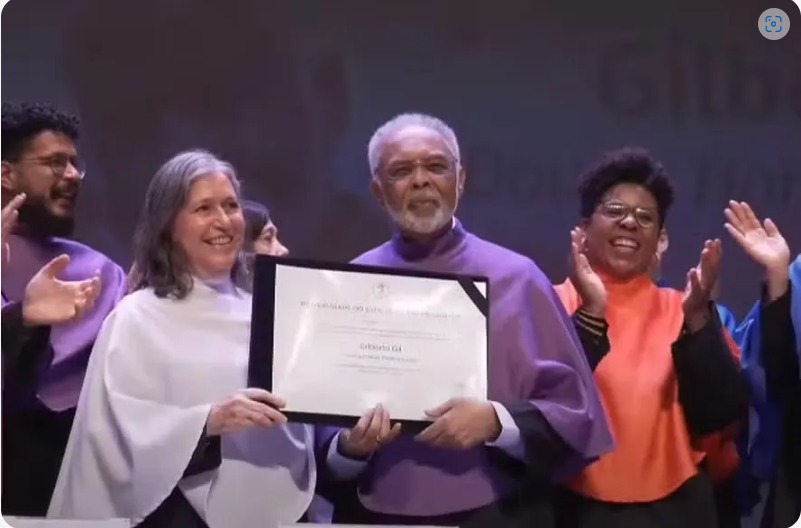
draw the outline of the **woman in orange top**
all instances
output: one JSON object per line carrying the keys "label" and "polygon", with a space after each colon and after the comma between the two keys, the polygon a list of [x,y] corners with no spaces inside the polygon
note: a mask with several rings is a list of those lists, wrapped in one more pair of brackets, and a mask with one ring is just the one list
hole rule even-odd
{"label": "woman in orange top", "polygon": [[649,274],[665,219],[673,200],[673,190],[665,169],[641,148],[624,148],[605,155],[584,177],[580,187],[582,223],[573,233],[573,259],[583,264],[581,273],[571,272],[571,277],[556,289],[569,314],[581,310],[607,321],[610,349],[595,370],[595,378],[618,447],[573,478],[558,510],[563,528],[715,528],[718,524],[711,480],[704,466],[723,463],[727,472],[736,468],[736,450],[718,434],[745,417],[748,395],[736,363],[736,347],[722,328],[710,297],[721,259],[720,240],[705,242],[699,265],[688,272],[686,292],[656,287]]}

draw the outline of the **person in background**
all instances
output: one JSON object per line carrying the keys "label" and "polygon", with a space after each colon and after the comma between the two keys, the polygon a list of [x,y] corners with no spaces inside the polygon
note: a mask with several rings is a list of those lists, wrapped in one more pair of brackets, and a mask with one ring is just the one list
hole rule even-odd
{"label": "person in background", "polygon": [[244,247],[245,252],[281,257],[289,254],[287,247],[280,241],[278,228],[271,217],[269,209],[260,203],[248,200],[242,200],[242,209],[246,224]]}
{"label": "person in background", "polygon": [[[40,334],[38,351],[25,351],[24,369],[13,376],[4,375],[2,425],[2,481],[8,484],[2,488],[3,514],[20,516],[42,516],[46,513],[64,452],[93,342],[105,319],[125,293],[125,272],[103,254],[70,238],[73,232],[75,208],[84,172],[76,148],[79,124],[77,118],[46,105],[2,103],[2,207],[19,200],[15,226],[10,235],[3,237],[5,252],[10,258],[2,267],[3,304],[22,302],[23,311],[29,286],[43,267],[47,270],[33,282],[70,297],[76,290],[68,283],[95,284],[99,291],[88,295],[92,303],[80,302],[80,285],[78,289],[78,303],[70,307],[68,298],[57,318],[48,317],[49,335]],[[67,283],[55,282],[56,273]]]}
{"label": "person in background", "polygon": [[382,438],[367,438],[377,450],[371,455],[342,444],[355,432],[332,429],[322,431],[320,449],[337,451],[351,462],[349,470],[321,467],[320,486],[342,486],[347,479],[356,487],[351,502],[335,504],[334,523],[351,523],[480,527],[553,526],[552,481],[559,473],[575,471],[614,448],[574,324],[563,311],[549,281],[532,260],[470,234],[454,216],[467,181],[454,131],[438,118],[421,114],[401,114],[376,130],[368,145],[371,192],[393,223],[392,239],[353,260],[360,264],[489,277],[491,310],[489,317],[489,401],[454,398],[427,412],[433,423],[418,435],[402,435],[388,446]]}
{"label": "person in background", "polygon": [[761,298],[738,327],[735,336],[742,348],[744,372],[751,388],[753,401],[749,427],[740,446],[744,459],[742,471],[743,489],[752,493],[741,496],[741,506],[746,514],[756,512],[761,528],[783,528],[793,525],[801,515],[801,377],[799,363],[801,356],[801,254],[790,264],[791,250],[772,219],[760,220],[747,202],[730,201],[725,211],[727,231],[748,256],[764,270]]}
{"label": "person in background", "polygon": [[642,528],[672,526],[707,528],[718,526],[713,488],[704,466],[710,458],[723,459],[725,475],[732,474],[737,462],[733,444],[717,437],[744,417],[749,397],[736,363],[736,350],[722,327],[710,300],[721,259],[720,240],[705,242],[698,265],[689,270],[684,292],[655,286],[651,269],[664,235],[660,236],[673,200],[673,189],[665,169],[644,149],[629,146],[606,154],[584,174],[579,188],[581,225],[571,232],[573,251],[582,253],[603,288],[587,288],[588,277],[578,283],[572,277],[555,288],[569,314],[582,309],[607,322],[610,350],[593,372],[618,447],[567,481],[567,490],[559,504],[560,525],[566,528]]}
{"label": "person in background", "polygon": [[659,287],[668,287],[668,283],[663,276],[663,270],[662,266],[663,258],[669,247],[669,236],[666,228],[663,228],[660,232],[657,244],[657,248],[652,260],[650,273],[655,284]]}
{"label": "person in background", "polygon": [[[245,232],[243,244],[247,268],[252,271],[253,259],[255,254],[260,254],[279,257],[289,256],[289,250],[279,239],[278,229],[271,216],[269,208],[265,205],[251,200],[241,200],[241,206],[245,222]],[[308,521],[323,523],[331,521],[332,513],[332,504],[316,494],[310,505],[306,516]]]}
{"label": "person in background", "polygon": [[179,153],[162,165],[150,182],[136,236],[135,255],[137,282],[106,321],[94,347],[74,425],[49,512],[49,518],[88,519],[124,518],[143,528],[241,527],[264,526],[297,521],[303,514],[314,492],[315,470],[312,427],[289,424],[280,410],[286,403],[268,391],[246,387],[252,297],[240,287],[244,276],[240,259],[245,223],[239,203],[239,183],[232,166],[207,152],[196,150]]}

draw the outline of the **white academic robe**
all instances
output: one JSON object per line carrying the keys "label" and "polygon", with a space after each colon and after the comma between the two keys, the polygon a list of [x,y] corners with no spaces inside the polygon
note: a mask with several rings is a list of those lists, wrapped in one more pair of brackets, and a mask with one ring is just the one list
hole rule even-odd
{"label": "white academic robe", "polygon": [[186,478],[181,478],[202,434],[211,406],[246,387],[251,315],[251,295],[240,291],[223,294],[196,279],[191,293],[183,301],[156,297],[151,289],[138,291],[124,298],[106,320],[94,346],[48,517],[88,519],[127,518],[138,524],[167,498],[177,486],[210,528],[267,527],[300,519],[312,499],[316,476],[312,427],[298,424],[269,428],[253,428],[221,437],[222,464],[216,469]]}

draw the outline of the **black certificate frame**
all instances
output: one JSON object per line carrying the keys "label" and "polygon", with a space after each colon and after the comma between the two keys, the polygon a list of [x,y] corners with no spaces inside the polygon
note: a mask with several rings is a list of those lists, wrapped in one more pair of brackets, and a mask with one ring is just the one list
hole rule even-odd
{"label": "black certificate frame", "polygon": [[[248,386],[272,391],[273,383],[275,319],[276,302],[275,293],[278,267],[296,267],[309,269],[364,273],[387,276],[415,277],[457,282],[484,317],[486,326],[487,368],[489,373],[489,339],[490,283],[488,277],[395,268],[349,263],[337,263],[304,259],[256,255],[254,263],[252,310],[248,373]],[[360,416],[286,411],[285,416],[293,422],[344,427],[352,427],[359,421]],[[424,420],[391,420],[402,424],[404,431],[409,432],[420,431],[432,423]],[[476,282],[483,283],[487,293],[486,297],[475,287]]]}

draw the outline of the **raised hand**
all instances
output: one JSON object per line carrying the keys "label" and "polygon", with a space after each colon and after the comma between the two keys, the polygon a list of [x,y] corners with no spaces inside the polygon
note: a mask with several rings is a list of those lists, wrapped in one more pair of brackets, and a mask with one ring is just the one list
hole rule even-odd
{"label": "raised hand", "polygon": [[212,406],[207,421],[207,434],[211,436],[233,433],[252,427],[270,427],[286,423],[287,419],[279,410],[287,405],[282,399],[265,390],[256,388],[247,388],[222,402]]}
{"label": "raised hand", "polygon": [[2,209],[2,216],[0,226],[0,239],[2,239],[3,249],[3,263],[9,262],[9,255],[8,246],[6,238],[11,234],[16,224],[18,217],[18,210],[26,198],[24,193],[20,193],[10,200],[8,204]]}
{"label": "raised hand", "polygon": [[584,244],[585,235],[582,229],[577,227],[571,230],[571,248],[569,260],[569,278],[582,300],[582,308],[593,316],[604,317],[607,301],[607,292],[602,280],[591,267],[582,249]]}
{"label": "raised hand", "polygon": [[68,255],[60,255],[44,266],[29,282],[26,288],[22,305],[24,324],[31,326],[63,323],[79,317],[91,308],[100,291],[101,283],[99,277],[80,281],[62,281],[57,278],[66,268],[70,261]]}
{"label": "raised hand", "polygon": [[391,426],[389,414],[380,404],[364,414],[353,429],[342,431],[339,437],[339,450],[350,458],[361,459],[366,458],[383,445],[390,443],[398,437],[401,431],[401,425],[397,423]]}
{"label": "raised hand", "polygon": [[754,261],[765,269],[768,273],[777,272],[785,273],[789,266],[791,255],[789,246],[771,219],[767,218],[761,223],[747,202],[729,201],[729,207],[724,210],[728,222],[724,225],[732,237]]}
{"label": "raised hand", "polygon": [[15,226],[18,215],[18,210],[24,201],[26,196],[23,192],[13,197],[5,207],[3,207],[2,212],[1,224],[2,228],[0,235],[4,238],[10,234]]}
{"label": "raised hand", "polygon": [[691,331],[696,331],[703,327],[708,321],[710,313],[709,304],[712,299],[713,290],[718,277],[722,255],[722,249],[720,239],[713,240],[707,240],[701,253],[699,264],[688,271],[683,305],[685,321]]}

